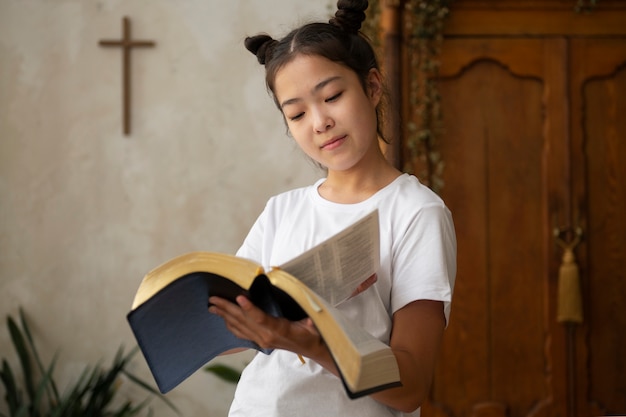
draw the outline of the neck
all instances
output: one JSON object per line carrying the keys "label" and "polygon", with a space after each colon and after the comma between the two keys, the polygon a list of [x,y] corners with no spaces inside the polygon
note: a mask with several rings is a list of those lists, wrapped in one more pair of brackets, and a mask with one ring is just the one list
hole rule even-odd
{"label": "neck", "polygon": [[359,165],[348,170],[340,171],[329,170],[326,181],[319,187],[318,191],[322,197],[330,201],[346,204],[357,203],[365,200],[389,184],[398,177],[401,173],[386,160],[381,152],[377,152],[376,156],[365,163]]}

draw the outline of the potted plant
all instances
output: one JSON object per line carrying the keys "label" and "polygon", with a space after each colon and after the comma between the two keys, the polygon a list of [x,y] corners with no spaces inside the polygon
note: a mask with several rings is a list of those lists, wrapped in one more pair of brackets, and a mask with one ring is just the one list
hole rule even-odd
{"label": "potted plant", "polygon": [[[0,413],[0,417],[71,417],[76,416],[105,417],[125,417],[136,416],[143,412],[151,414],[148,404],[152,396],[157,396],[171,408],[177,411],[174,405],[149,385],[131,373],[126,369],[137,349],[125,354],[121,347],[109,367],[87,366],[76,380],[61,394],[54,378],[54,371],[57,359],[56,357],[45,367],[37,350],[22,310],[19,311],[19,325],[11,316],[7,316],[7,326],[21,366],[21,374],[19,379],[7,360],[3,357],[0,372],[0,380],[4,388],[8,414]],[[123,376],[149,393],[148,399],[136,404],[131,399],[119,400],[120,382]]]}

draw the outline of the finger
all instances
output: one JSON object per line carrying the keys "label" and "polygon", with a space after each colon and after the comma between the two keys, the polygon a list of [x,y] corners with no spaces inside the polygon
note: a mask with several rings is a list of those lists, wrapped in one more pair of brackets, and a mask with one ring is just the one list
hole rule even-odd
{"label": "finger", "polygon": [[272,324],[270,317],[252,303],[247,297],[241,295],[236,297],[235,303],[229,301],[218,297],[209,297],[210,304],[209,311],[223,318],[228,329],[237,337],[255,341],[256,342],[267,337],[261,336],[271,331]]}
{"label": "finger", "polygon": [[377,274],[373,274],[360,284],[357,287],[351,295],[351,297],[353,297],[363,292],[377,282]]}
{"label": "finger", "polygon": [[239,338],[250,340],[255,340],[256,336],[252,328],[251,324],[244,311],[236,304],[229,302],[224,303],[223,300],[216,300],[209,308],[209,312],[222,318],[228,330],[234,335]]}
{"label": "finger", "polygon": [[279,319],[267,314],[256,306],[246,296],[238,296],[235,300],[236,304],[217,297],[208,299],[212,304],[209,309],[210,312],[219,316],[224,319],[226,326],[231,333],[240,338],[253,341],[263,348],[272,348],[278,340],[282,340],[281,334],[287,332],[287,327],[294,324],[285,319]]}
{"label": "finger", "polygon": [[228,300],[218,297],[209,297],[209,312],[217,315],[223,318],[228,324],[232,324],[245,321],[245,315],[240,306]]}
{"label": "finger", "polygon": [[235,314],[240,311],[242,306],[246,306],[246,310],[249,311],[254,308],[254,304],[249,301],[245,296],[241,295],[236,298],[234,302],[220,297],[213,296],[209,298],[209,307],[213,306],[217,307],[221,311],[231,312],[231,314]]}
{"label": "finger", "polygon": [[229,304],[233,304],[232,302],[226,299],[220,297],[214,296],[212,296],[208,299],[209,303],[209,307],[214,306],[216,306],[220,308],[226,308]]}
{"label": "finger", "polygon": [[312,319],[308,317],[306,318],[301,320],[300,322],[302,326],[313,331],[317,331],[317,329]]}
{"label": "finger", "polygon": [[255,309],[259,310],[260,311],[248,298],[242,295],[236,297],[236,302],[243,310],[247,311],[251,311]]}

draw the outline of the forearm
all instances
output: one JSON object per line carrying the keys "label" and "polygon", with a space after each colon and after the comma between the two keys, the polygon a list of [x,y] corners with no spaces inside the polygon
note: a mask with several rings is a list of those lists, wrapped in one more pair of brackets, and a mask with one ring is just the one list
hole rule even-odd
{"label": "forearm", "polygon": [[[402,387],[385,390],[372,395],[374,399],[394,409],[411,412],[421,405],[428,393],[434,371],[434,365],[445,324],[442,303],[426,301],[412,302],[394,314],[394,325],[391,336],[390,345],[396,357],[401,377]],[[326,345],[310,319],[295,322],[270,316],[260,310],[244,297],[237,297],[237,305],[216,297],[211,297],[210,311],[223,317],[230,331],[238,337],[254,341],[261,347],[287,350],[308,358],[338,376],[339,372]]]}
{"label": "forearm", "polygon": [[[431,366],[419,366],[409,352],[398,349],[392,349],[396,357],[398,364],[402,386],[377,392],[371,395],[372,398],[389,407],[404,412],[411,412],[418,408],[423,402],[427,396],[430,388],[432,376]],[[339,372],[325,343],[321,339],[316,343],[310,343],[305,346],[300,346],[300,350],[299,354],[306,360],[312,360],[339,378]]]}
{"label": "forearm", "polygon": [[316,343],[315,341],[300,349],[298,353],[300,355],[307,360],[311,360],[315,362],[331,373],[339,377],[339,372],[328,348],[322,338],[318,337]]}
{"label": "forearm", "polygon": [[[430,366],[425,366],[421,367],[416,364],[411,353],[404,351],[395,349],[393,350],[397,360],[401,379],[403,386],[380,391],[370,396],[379,402],[399,411],[408,412],[412,412],[420,406],[427,397],[431,384],[432,374],[430,371]],[[316,345],[311,345],[305,352],[299,353],[307,360],[313,360],[330,372],[339,377],[339,372],[326,345],[321,341]],[[424,370],[420,372],[420,368]]]}
{"label": "forearm", "polygon": [[372,394],[371,397],[383,404],[400,411],[409,413],[414,411],[422,405],[428,395],[432,381],[432,373],[429,366],[420,366],[409,352],[393,349],[398,365],[402,386],[385,390]]}
{"label": "forearm", "polygon": [[435,301],[419,300],[406,306],[394,314],[394,325],[391,336],[390,345],[395,355],[400,373],[402,386],[382,391],[371,396],[378,401],[395,409],[405,412],[411,412],[421,406],[428,396],[434,375],[436,362],[445,326],[445,319],[443,311],[443,303]]}

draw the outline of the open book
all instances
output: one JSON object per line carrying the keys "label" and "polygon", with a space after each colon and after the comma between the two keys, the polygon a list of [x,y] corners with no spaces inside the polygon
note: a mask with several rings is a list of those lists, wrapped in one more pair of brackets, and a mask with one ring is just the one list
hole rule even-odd
{"label": "open book", "polygon": [[380,390],[400,385],[397,362],[390,348],[363,329],[350,323],[335,306],[351,297],[358,286],[379,270],[379,241],[378,212],[374,211],[351,226],[282,266],[266,271],[255,262],[231,255],[206,252],[193,252],[179,256],[149,272],[139,286],[130,312],[127,318],[160,391],[165,394],[219,354],[234,348],[252,348],[268,353],[252,342],[238,338],[228,331],[222,319],[208,312],[208,297],[214,295],[233,300],[242,293],[268,314],[293,320],[310,317],[327,345],[337,366],[348,395],[355,398]]}

